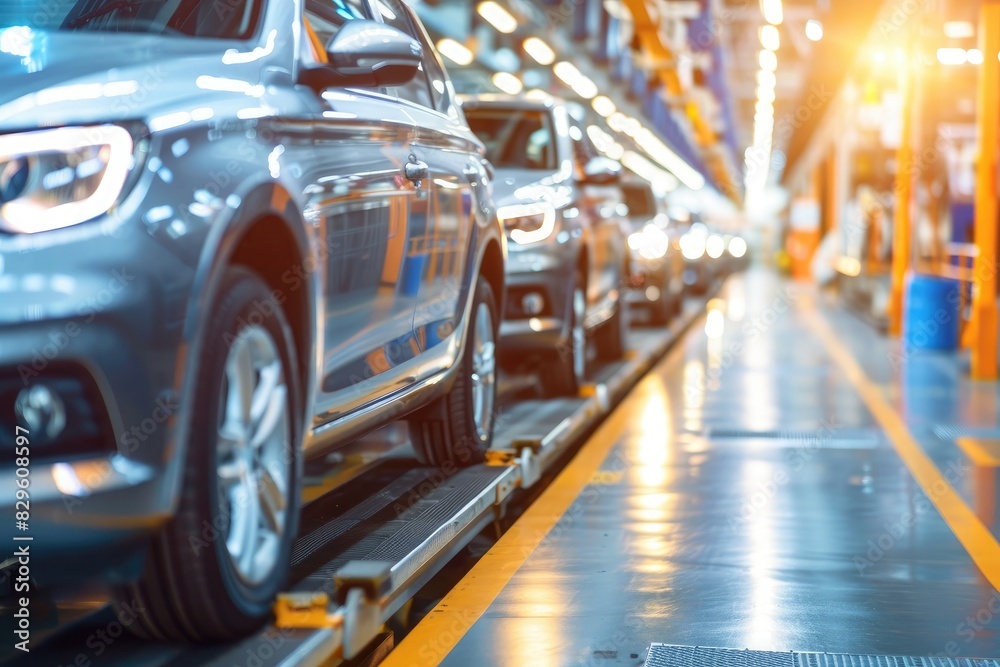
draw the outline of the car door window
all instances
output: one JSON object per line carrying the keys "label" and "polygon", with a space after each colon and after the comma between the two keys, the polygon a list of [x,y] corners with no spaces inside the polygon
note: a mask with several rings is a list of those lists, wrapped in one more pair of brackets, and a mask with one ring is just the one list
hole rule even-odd
{"label": "car door window", "polygon": [[[428,47],[424,46],[425,51],[423,63],[412,80],[406,84],[390,88],[390,92],[394,94],[400,99],[431,108],[435,107],[425,66],[432,58],[433,54],[425,52]],[[376,0],[375,5],[385,24],[389,25],[420,41],[419,32],[413,22],[408,9],[399,0]]]}
{"label": "car door window", "polygon": [[347,21],[367,19],[371,17],[368,14],[363,0],[313,0],[308,2],[305,11],[308,23],[317,39],[321,52],[325,54],[325,48],[331,39]]}
{"label": "car door window", "polygon": [[449,78],[439,55],[433,45],[425,26],[418,22],[415,26],[417,36],[424,53],[424,68],[430,84],[430,92],[433,99],[434,107],[443,114],[451,116],[457,116],[457,108],[453,99],[454,91]]}
{"label": "car door window", "polygon": [[557,168],[554,148],[550,113],[542,110],[522,110],[484,106],[466,109],[466,115],[471,129],[486,145],[488,159],[496,168],[512,168],[538,170],[553,170]]}

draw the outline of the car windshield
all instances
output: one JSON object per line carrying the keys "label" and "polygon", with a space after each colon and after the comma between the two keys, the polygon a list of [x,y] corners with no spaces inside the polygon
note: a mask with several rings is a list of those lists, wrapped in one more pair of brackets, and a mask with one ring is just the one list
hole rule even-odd
{"label": "car windshield", "polygon": [[470,127],[486,145],[489,160],[498,168],[514,168],[536,170],[556,170],[556,162],[550,113],[542,110],[519,110],[485,107],[467,108],[465,110]]}
{"label": "car windshield", "polygon": [[641,186],[623,186],[624,202],[628,208],[630,217],[636,217],[651,218],[656,215],[655,204],[652,193],[649,188]]}
{"label": "car windshield", "polygon": [[253,32],[259,11],[260,0],[6,0],[0,4],[0,29],[16,26],[48,31],[89,31],[141,33],[236,39],[249,37]]}

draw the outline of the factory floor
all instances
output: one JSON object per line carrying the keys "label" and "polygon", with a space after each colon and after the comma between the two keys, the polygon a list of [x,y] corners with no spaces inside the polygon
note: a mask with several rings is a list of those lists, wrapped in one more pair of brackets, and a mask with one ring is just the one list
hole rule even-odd
{"label": "factory floor", "polygon": [[[437,664],[457,667],[682,664],[658,659],[650,647],[661,642],[688,656],[686,664],[768,664],[765,653],[722,653],[718,663],[692,656],[695,647],[885,656],[1000,657],[1000,559],[997,472],[1000,462],[998,384],[969,382],[962,353],[919,353],[883,336],[840,306],[837,298],[758,269],[730,279],[707,313],[583,444],[576,456],[493,547],[396,648],[386,665]],[[807,664],[876,664],[828,661]]]}

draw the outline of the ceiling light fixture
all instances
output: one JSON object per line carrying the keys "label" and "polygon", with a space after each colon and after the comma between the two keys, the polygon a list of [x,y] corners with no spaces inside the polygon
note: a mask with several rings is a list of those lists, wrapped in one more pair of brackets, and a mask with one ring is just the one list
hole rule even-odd
{"label": "ceiling light fixture", "polygon": [[502,6],[492,0],[488,0],[479,4],[477,8],[478,14],[498,31],[505,34],[513,33],[517,29],[518,25],[517,20]]}

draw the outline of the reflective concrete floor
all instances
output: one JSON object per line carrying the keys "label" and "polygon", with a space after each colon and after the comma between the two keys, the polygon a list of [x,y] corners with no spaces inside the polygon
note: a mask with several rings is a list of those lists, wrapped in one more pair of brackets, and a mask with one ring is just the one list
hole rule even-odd
{"label": "reflective concrete floor", "polygon": [[[493,549],[429,617],[450,618],[453,640],[434,647],[417,629],[397,650],[449,666],[641,665],[651,642],[738,648],[935,656],[1000,657],[1000,597],[983,573],[998,583],[999,560],[996,467],[974,465],[955,437],[998,438],[998,387],[966,381],[962,355],[915,353],[881,337],[826,296],[759,270],[731,279],[706,316],[636,388],[525,515]],[[925,493],[912,471],[924,456],[923,478],[941,482]],[[954,532],[941,514],[962,522]],[[859,389],[859,371],[869,392]],[[899,426],[886,433],[887,420]]]}

